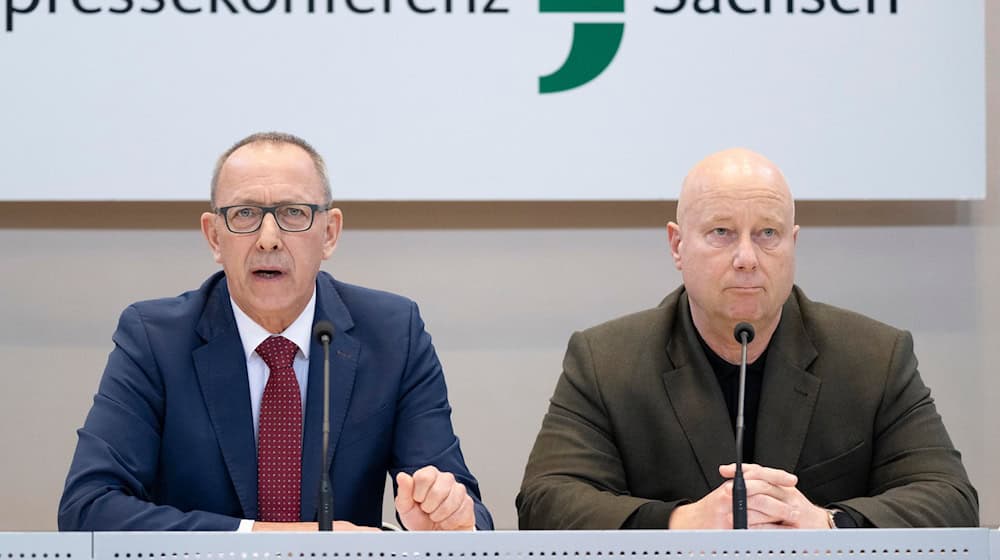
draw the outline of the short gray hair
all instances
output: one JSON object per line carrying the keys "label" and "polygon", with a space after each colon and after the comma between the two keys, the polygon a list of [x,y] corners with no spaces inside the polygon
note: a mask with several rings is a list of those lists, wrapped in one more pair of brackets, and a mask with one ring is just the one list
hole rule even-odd
{"label": "short gray hair", "polygon": [[324,160],[316,150],[305,140],[292,134],[272,131],[273,132],[260,132],[252,134],[240,140],[234,144],[219,157],[216,163],[212,177],[210,194],[212,207],[215,208],[216,193],[221,170],[225,162],[235,151],[244,146],[257,143],[273,144],[277,145],[286,144],[297,146],[305,151],[310,157],[321,180],[324,193],[324,204],[328,205],[332,203],[332,196],[330,184]]}

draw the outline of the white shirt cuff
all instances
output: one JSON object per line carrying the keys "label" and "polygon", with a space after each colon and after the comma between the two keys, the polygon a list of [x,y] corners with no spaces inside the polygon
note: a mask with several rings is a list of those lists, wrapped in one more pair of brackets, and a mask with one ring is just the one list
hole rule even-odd
{"label": "white shirt cuff", "polygon": [[242,519],[238,527],[236,532],[241,533],[247,533],[252,532],[253,528],[254,522],[253,520]]}

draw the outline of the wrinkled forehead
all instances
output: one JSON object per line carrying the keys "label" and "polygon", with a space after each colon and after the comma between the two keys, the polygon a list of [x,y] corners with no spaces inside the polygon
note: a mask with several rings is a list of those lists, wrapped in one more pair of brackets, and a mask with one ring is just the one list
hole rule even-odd
{"label": "wrinkled forehead", "polygon": [[711,188],[700,191],[697,197],[688,201],[684,221],[692,225],[710,222],[725,222],[737,220],[747,220],[754,223],[762,222],[772,225],[792,225],[794,221],[794,209],[791,199],[779,191],[768,188],[748,188],[738,189]]}
{"label": "wrinkled forehead", "polygon": [[322,181],[308,153],[299,147],[289,144],[256,143],[243,146],[231,154],[222,165],[219,176],[217,197],[221,203],[229,199],[230,203],[254,202],[259,203],[284,201],[313,202],[313,198],[322,198]]}

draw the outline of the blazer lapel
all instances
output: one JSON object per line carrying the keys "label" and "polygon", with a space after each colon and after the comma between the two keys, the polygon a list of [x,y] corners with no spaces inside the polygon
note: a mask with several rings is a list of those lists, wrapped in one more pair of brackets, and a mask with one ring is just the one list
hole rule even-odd
{"label": "blazer lapel", "polygon": [[229,299],[228,290],[223,280],[210,294],[196,331],[207,342],[192,353],[196,373],[213,428],[216,434],[229,475],[234,485],[245,518],[255,519],[257,514],[257,462],[246,360]]}
{"label": "blazer lapel", "polygon": [[[336,290],[332,277],[321,272],[317,279],[317,296],[315,321],[327,320],[333,323],[335,331],[330,349],[330,406],[329,429],[330,441],[328,455],[322,462],[323,468],[329,469],[339,440],[351,399],[361,346],[359,341],[349,333],[354,325],[349,312]],[[302,459],[301,520],[311,520],[316,518],[319,481],[321,470],[324,368],[324,352],[321,344],[314,340],[310,347]]]}
{"label": "blazer lapel", "polygon": [[719,384],[695,334],[686,293],[681,293],[677,300],[674,322],[667,344],[668,359],[676,368],[664,373],[663,377],[669,403],[690,444],[710,490],[724,482],[718,471],[718,466],[734,462],[736,451],[733,429]]}
{"label": "blazer lapel", "polygon": [[806,370],[818,355],[808,336],[803,324],[796,290],[783,307],[781,320],[769,346],[763,379],[762,393],[758,412],[755,448],[756,463],[794,473],[802,449],[821,386],[821,380]]}

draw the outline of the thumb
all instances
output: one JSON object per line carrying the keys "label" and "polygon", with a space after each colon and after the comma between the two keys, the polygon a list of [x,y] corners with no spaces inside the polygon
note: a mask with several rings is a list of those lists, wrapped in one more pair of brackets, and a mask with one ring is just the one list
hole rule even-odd
{"label": "thumb", "polygon": [[395,503],[397,511],[402,515],[407,513],[416,505],[413,497],[414,481],[411,475],[404,472],[399,472],[396,477],[397,487],[397,493]]}

